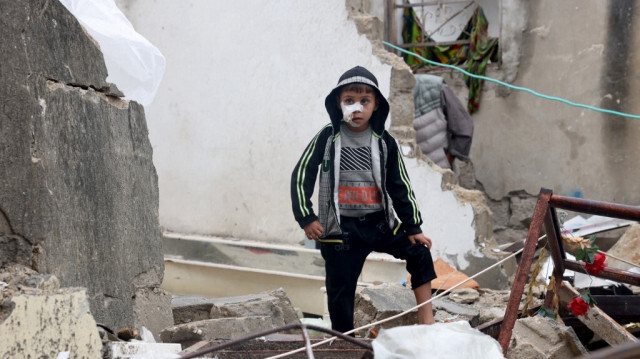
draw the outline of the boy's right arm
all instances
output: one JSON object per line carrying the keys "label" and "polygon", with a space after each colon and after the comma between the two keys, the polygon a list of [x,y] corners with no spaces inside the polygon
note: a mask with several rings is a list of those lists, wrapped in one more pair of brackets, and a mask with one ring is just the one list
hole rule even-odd
{"label": "boy's right arm", "polygon": [[318,167],[322,161],[326,140],[329,135],[327,132],[328,127],[325,127],[316,135],[305,149],[301,157],[293,170],[291,178],[291,197],[294,216],[301,228],[305,228],[309,224],[319,219],[314,212],[312,206],[311,198],[314,188],[318,171]]}

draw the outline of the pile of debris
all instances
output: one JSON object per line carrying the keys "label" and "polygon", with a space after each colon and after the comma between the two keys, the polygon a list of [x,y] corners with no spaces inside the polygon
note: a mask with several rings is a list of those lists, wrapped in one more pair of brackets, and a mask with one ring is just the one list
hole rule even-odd
{"label": "pile of debris", "polygon": [[[319,324],[325,328],[331,326],[327,318],[310,318],[295,307],[282,288],[266,292],[235,297],[215,298],[194,295],[173,296],[171,305],[173,324],[158,333],[159,344],[146,328],[126,328],[116,331],[96,322],[91,314],[85,288],[60,288],[59,279],[52,275],[38,273],[28,267],[14,263],[5,263],[0,270],[0,357],[28,356],[118,358],[185,357],[212,347],[230,344],[225,348],[206,355],[222,358],[245,358],[276,355],[317,343],[333,335],[324,331],[308,331],[307,335],[301,335],[301,323]],[[585,318],[578,318],[563,306],[558,307],[556,320],[535,313],[543,304],[546,293],[549,269],[540,271],[537,277],[529,280],[531,290],[520,299],[519,314],[526,307],[528,312],[516,321],[508,345],[508,358],[546,358],[583,356],[594,350],[611,345],[623,333],[633,341],[640,332],[629,325],[626,330],[604,332],[602,328],[608,325],[622,328],[617,322],[633,324],[638,321],[638,287],[623,285],[610,281],[590,282],[591,292],[599,303]],[[463,322],[497,339],[512,291],[481,288],[472,280],[433,302],[436,320],[441,323]],[[358,287],[355,306],[355,327],[362,327],[394,316],[415,307],[415,299],[412,290],[400,284],[384,283]],[[312,349],[316,358],[360,358],[372,355],[369,348],[382,329],[417,324],[417,309],[396,319],[369,327],[356,333],[357,342],[339,341]],[[636,263],[640,252],[636,244],[640,237],[640,224],[634,224],[606,254],[613,256],[608,265],[613,268],[630,269],[630,264],[618,261],[614,257]],[[437,265],[440,278],[433,282],[434,296],[468,277],[438,261]],[[564,283],[558,295],[564,303],[577,293],[569,283]],[[566,276],[577,286],[578,274],[568,271]],[[275,333],[249,339],[250,335],[262,332]],[[602,327],[594,330],[593,325]]]}

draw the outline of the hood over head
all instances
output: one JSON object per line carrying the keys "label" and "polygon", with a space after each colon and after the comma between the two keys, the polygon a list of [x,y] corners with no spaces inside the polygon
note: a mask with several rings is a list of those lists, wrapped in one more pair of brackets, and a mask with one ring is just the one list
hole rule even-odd
{"label": "hood over head", "polygon": [[361,83],[371,86],[376,94],[378,101],[378,108],[373,113],[369,121],[369,125],[374,132],[379,135],[384,131],[384,125],[389,113],[389,103],[379,90],[376,77],[368,70],[361,66],[357,66],[343,73],[336,86],[325,99],[325,106],[330,117],[334,128],[338,132],[340,128],[340,123],[342,120],[343,114],[338,102],[338,97],[343,87],[349,84],[356,83]]}

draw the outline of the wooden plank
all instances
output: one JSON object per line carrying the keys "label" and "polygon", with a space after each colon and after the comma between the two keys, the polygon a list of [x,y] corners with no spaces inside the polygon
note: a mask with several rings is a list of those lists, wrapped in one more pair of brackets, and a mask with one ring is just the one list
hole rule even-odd
{"label": "wooden plank", "polygon": [[[585,315],[577,316],[578,319],[596,334],[609,344],[613,346],[638,341],[635,337],[620,325],[602,310],[598,306],[594,306]],[[558,293],[561,305],[565,306],[575,297],[581,295],[576,289],[567,282],[563,282]]]}

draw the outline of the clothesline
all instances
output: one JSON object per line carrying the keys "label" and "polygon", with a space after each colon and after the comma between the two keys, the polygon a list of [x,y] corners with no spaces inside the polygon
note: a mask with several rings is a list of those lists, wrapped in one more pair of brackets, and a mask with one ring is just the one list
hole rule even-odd
{"label": "clothesline", "polygon": [[461,68],[452,65],[439,63],[425,58],[413,52],[403,49],[388,42],[383,41],[382,43],[387,46],[403,53],[411,55],[423,61],[432,65],[452,69],[460,72],[467,76],[491,82],[516,90],[525,92],[544,99],[560,102],[574,107],[583,108],[594,111],[624,117],[635,119],[640,119],[640,115],[635,115],[612,110],[604,109],[584,104],[576,103],[559,97],[546,95],[525,87],[517,86],[489,77],[473,74]]}

